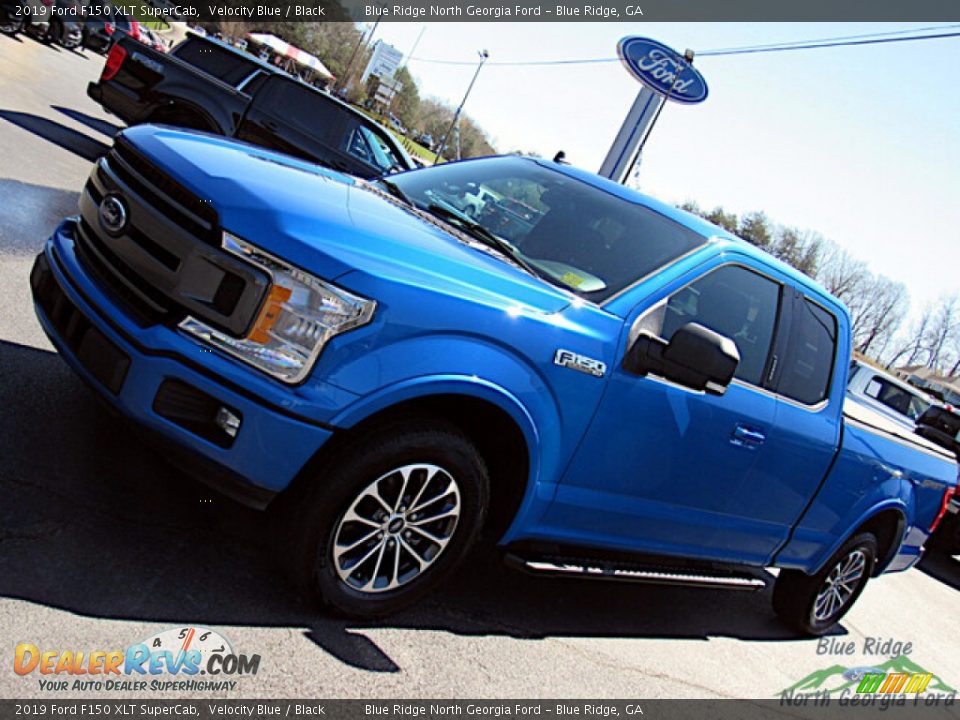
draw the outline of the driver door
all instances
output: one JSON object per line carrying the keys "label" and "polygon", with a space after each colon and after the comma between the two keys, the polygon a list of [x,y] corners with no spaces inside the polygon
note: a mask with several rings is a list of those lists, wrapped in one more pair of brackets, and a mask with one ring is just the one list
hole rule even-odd
{"label": "driver door", "polygon": [[777,399],[761,387],[771,367],[784,287],[779,281],[742,265],[727,264],[708,270],[655,305],[639,319],[645,326],[668,340],[681,325],[694,321],[734,340],[741,356],[735,378],[722,396],[699,393],[657,377],[632,375],[619,366],[611,369],[611,378],[593,422],[563,477],[547,522],[575,535],[578,542],[642,552],[740,561],[764,559],[778,541],[779,532],[740,513],[741,498],[765,491],[756,484],[753,470],[766,451],[765,442],[776,420]]}

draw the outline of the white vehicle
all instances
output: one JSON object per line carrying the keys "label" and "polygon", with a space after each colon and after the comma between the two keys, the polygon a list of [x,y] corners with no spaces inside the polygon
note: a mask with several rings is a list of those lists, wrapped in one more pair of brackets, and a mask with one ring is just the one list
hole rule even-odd
{"label": "white vehicle", "polygon": [[483,186],[479,186],[475,191],[469,191],[463,196],[462,203],[462,210],[469,216],[473,218],[477,218],[488,202],[495,202],[501,198],[497,195],[487,188]]}
{"label": "white vehicle", "polygon": [[928,408],[936,403],[935,399],[908,383],[858,360],[854,360],[851,365],[851,370],[847,390],[848,395],[913,431],[917,419]]}

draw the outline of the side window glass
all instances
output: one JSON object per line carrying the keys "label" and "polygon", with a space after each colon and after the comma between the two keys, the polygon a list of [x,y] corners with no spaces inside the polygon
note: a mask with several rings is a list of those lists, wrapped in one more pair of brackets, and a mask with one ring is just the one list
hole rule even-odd
{"label": "side window glass", "polygon": [[725,266],[714,271],[674,294],[667,302],[661,336],[668,340],[679,327],[688,323],[698,323],[733,340],[736,344],[741,358],[735,374],[736,378],[755,385],[762,385],[763,374],[770,351],[779,307],[780,287],[777,283],[745,268],[737,266]]}
{"label": "side window glass", "polygon": [[295,81],[279,76],[274,76],[269,78],[263,91],[258,94],[255,102],[262,111],[281,119],[286,124],[304,133],[335,146],[340,145],[332,139],[339,139],[345,114],[339,107],[320,92]]}
{"label": "side window glass", "polygon": [[348,133],[345,139],[345,150],[351,155],[370,165],[378,165],[374,152],[360,126],[356,126]]}
{"label": "side window glass", "polygon": [[833,315],[804,298],[798,304],[798,310],[794,319],[786,356],[782,361],[783,368],[778,390],[781,394],[810,406],[827,398],[836,353],[837,321]]}
{"label": "side window glass", "polygon": [[267,79],[267,73],[263,71],[260,71],[247,80],[241,89],[242,92],[251,97],[256,94],[265,83]]}

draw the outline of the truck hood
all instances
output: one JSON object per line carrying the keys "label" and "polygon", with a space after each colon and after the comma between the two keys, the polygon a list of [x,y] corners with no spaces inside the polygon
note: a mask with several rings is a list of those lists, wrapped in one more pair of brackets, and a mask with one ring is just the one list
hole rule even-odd
{"label": "truck hood", "polygon": [[354,271],[451,292],[484,303],[507,307],[519,304],[544,313],[558,312],[570,304],[571,295],[538,279],[476,245],[469,244],[444,229],[441,223],[423,219],[402,204],[359,180],[292,157],[221,137],[143,124],[123,131],[126,139],[183,186],[215,207],[223,229],[323,278],[334,281]]}

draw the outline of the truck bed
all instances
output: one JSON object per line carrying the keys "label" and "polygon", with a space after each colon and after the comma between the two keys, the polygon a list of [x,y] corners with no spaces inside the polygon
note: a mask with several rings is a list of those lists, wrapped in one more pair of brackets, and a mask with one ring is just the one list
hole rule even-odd
{"label": "truck bed", "polygon": [[900,544],[895,540],[889,552],[879,558],[877,572],[906,570],[919,560],[929,529],[941,507],[945,491],[957,483],[956,457],[948,451],[928,441],[858,402],[848,399],[844,409],[844,429],[837,457],[821,488],[799,522],[790,540],[777,558],[777,565],[802,568],[820,567],[836,550],[852,528],[860,527],[878,512],[897,512],[903,519],[899,534]]}

